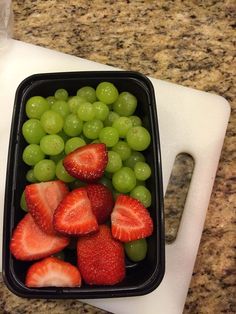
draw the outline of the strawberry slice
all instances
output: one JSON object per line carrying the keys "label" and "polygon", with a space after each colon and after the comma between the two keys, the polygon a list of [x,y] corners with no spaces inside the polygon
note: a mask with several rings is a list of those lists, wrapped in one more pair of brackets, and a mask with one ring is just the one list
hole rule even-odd
{"label": "strawberry slice", "polygon": [[86,182],[93,182],[101,178],[103,174],[108,161],[108,156],[105,144],[99,143],[93,143],[80,147],[66,156],[63,161],[63,164],[65,168],[70,175],[79,179]]}
{"label": "strawberry slice", "polygon": [[103,224],[109,217],[111,213],[114,204],[113,200],[113,196],[111,192],[107,187],[102,184],[97,183],[99,184],[88,184],[86,188],[87,189],[87,193],[90,201],[91,202],[92,210],[99,224]]}
{"label": "strawberry slice", "polygon": [[118,239],[123,242],[127,242],[150,236],[153,231],[153,222],[147,209],[137,200],[129,196],[120,194],[117,199],[113,210],[111,216],[112,230],[112,234],[114,238]]}
{"label": "strawberry slice", "polygon": [[30,266],[27,272],[25,283],[26,287],[47,287],[51,286],[56,287],[77,287],[81,285],[81,278],[79,270],[74,266],[69,263],[59,259],[55,257],[49,257],[37,262]]}
{"label": "strawberry slice", "polygon": [[96,218],[93,213],[91,208],[91,204],[87,194],[86,188],[82,187],[74,190],[69,193],[65,197],[61,202],[55,211],[54,216],[53,222],[55,230],[61,233],[69,235],[80,235],[85,234],[96,231],[98,228],[98,224]]}
{"label": "strawberry slice", "polygon": [[18,224],[13,233],[10,243],[10,250],[16,259],[26,261],[30,260],[34,260],[49,256],[60,251],[66,247],[69,243],[69,239],[65,237],[54,235],[49,235],[43,232],[38,226],[35,222],[30,213],[28,213]]}
{"label": "strawberry slice", "polygon": [[35,221],[38,225],[45,233],[50,234],[55,234],[52,222],[53,220],[53,214],[55,210],[60,202],[69,191],[66,185],[62,181],[56,180],[58,181],[53,181],[37,183],[26,186],[25,191],[25,196],[28,209]]}
{"label": "strawberry slice", "polygon": [[112,285],[116,284],[124,279],[125,275],[125,267],[124,248],[122,243],[116,240],[112,236],[111,231],[109,227],[105,225],[100,225],[97,233],[81,237],[78,239],[77,248],[78,266],[82,277],[85,282],[90,285]]}

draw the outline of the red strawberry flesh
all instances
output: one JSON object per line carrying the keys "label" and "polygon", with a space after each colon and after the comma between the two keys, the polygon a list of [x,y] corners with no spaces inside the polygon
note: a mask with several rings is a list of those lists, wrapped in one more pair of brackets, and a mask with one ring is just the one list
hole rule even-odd
{"label": "red strawberry flesh", "polygon": [[55,229],[54,231],[52,220],[53,222],[53,215],[55,210],[60,202],[69,191],[66,185],[61,181],[57,180],[57,181],[44,182],[32,184],[26,186],[25,191],[25,196],[28,209],[35,221],[38,225],[45,233],[50,234],[55,234]]}
{"label": "red strawberry flesh", "polygon": [[153,231],[153,222],[147,209],[137,200],[129,196],[120,194],[118,197],[111,215],[112,233],[113,237],[123,242],[127,242],[147,237],[151,235]]}
{"label": "red strawberry flesh", "polygon": [[34,221],[34,220],[29,212],[18,224],[15,229],[12,236],[10,243],[10,250],[16,259],[21,260],[34,260],[49,256],[62,250],[69,244],[69,239],[65,237],[54,235],[49,235],[43,232]]}
{"label": "red strawberry flesh", "polygon": [[86,182],[93,182],[101,178],[103,174],[108,161],[108,156],[105,144],[99,143],[90,144],[80,147],[66,156],[63,161],[63,164],[68,173],[72,176]]}
{"label": "red strawberry flesh", "polygon": [[99,224],[103,224],[110,216],[114,204],[112,192],[105,186],[101,184],[97,183],[98,184],[88,184],[86,188],[87,189],[87,193],[90,201],[91,202],[92,210]]}
{"label": "red strawberry flesh", "polygon": [[98,227],[96,218],[93,213],[91,208],[91,204],[89,198],[88,198],[86,189],[82,187],[74,190],[69,193],[65,197],[61,202],[55,211],[53,220],[54,228],[58,232],[69,235],[81,235],[96,231],[97,231]]}
{"label": "red strawberry flesh", "polygon": [[124,249],[122,243],[118,241],[113,238],[109,227],[105,225],[100,225],[97,233],[78,238],[77,249],[78,265],[81,275],[83,279],[87,284],[92,285],[112,285],[116,284],[120,282],[124,279],[125,275],[125,266]]}
{"label": "red strawberry flesh", "polygon": [[55,257],[49,257],[42,260],[31,265],[27,272],[25,283],[27,287],[47,287],[51,286],[56,287],[77,287],[81,285],[81,277],[78,269],[74,266],[67,262],[61,260]]}

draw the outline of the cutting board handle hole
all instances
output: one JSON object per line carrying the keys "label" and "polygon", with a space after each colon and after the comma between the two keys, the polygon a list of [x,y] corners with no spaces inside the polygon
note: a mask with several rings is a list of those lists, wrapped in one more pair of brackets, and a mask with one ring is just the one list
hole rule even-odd
{"label": "cutting board handle hole", "polygon": [[173,243],[176,239],[179,227],[185,204],[186,199],[188,192],[194,168],[194,160],[192,156],[186,153],[181,153],[176,156],[167,188],[164,201],[165,225],[165,240],[167,244]]}

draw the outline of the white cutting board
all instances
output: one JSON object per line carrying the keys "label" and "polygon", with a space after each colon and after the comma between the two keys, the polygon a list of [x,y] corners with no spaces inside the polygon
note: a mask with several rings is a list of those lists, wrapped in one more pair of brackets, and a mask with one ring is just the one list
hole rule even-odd
{"label": "white cutting board", "polygon": [[[82,300],[88,303],[115,313],[126,314],[134,313],[139,314],[147,313],[152,314],[178,314],[182,313],[189,285],[200,240],[206,213],[212,189],[230,112],[229,103],[222,97],[155,79],[151,79],[155,89],[161,141],[164,190],[165,191],[175,158],[178,153],[186,152],[192,155],[195,160],[195,167],[180,227],[176,241],[170,245],[166,245],[166,271],[163,281],[157,289],[148,295],[140,297],[90,300]],[[0,142],[1,146],[0,161],[1,176],[0,181],[0,208],[1,226],[4,200],[5,173],[12,111],[15,91],[19,83],[26,77],[34,73],[67,71],[114,70],[114,68],[93,62],[13,40],[10,40],[7,47],[0,51]]]}

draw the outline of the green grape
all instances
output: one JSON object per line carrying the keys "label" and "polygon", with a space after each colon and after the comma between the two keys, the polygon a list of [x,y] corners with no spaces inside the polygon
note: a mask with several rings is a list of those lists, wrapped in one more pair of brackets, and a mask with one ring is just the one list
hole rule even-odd
{"label": "green grape", "polygon": [[31,169],[27,171],[26,176],[26,180],[29,182],[33,183],[37,182],[37,180],[34,175],[33,170],[34,169]]}
{"label": "green grape", "polygon": [[76,116],[78,115],[71,113],[73,114],[69,114],[65,119],[65,121],[63,129],[66,135],[73,137],[76,136],[80,135],[81,131],[82,133],[83,126],[83,122]]}
{"label": "green grape", "polygon": [[62,129],[64,122],[64,121],[61,115],[58,113],[52,110],[47,110],[49,111],[45,111],[41,117],[40,121],[43,128],[46,133],[51,134],[55,134],[62,130]]}
{"label": "green grape", "polygon": [[129,259],[134,262],[138,262],[143,260],[146,256],[147,252],[147,242],[145,238],[141,238],[143,239],[140,239],[124,243],[125,252]]}
{"label": "green grape", "polygon": [[103,126],[103,125],[102,121],[95,119],[94,120],[85,122],[83,126],[83,134],[89,139],[97,139],[101,130],[102,130]]}
{"label": "green grape", "polygon": [[28,211],[25,197],[25,192],[24,190],[21,196],[20,202],[20,206],[23,210],[27,212]]}
{"label": "green grape", "polygon": [[57,164],[59,161],[65,157],[65,153],[63,150],[62,152],[56,155],[51,155],[50,158],[52,160]]}
{"label": "green grape", "polygon": [[108,162],[105,170],[110,173],[113,173],[119,170],[122,166],[122,161],[120,156],[117,152],[113,151],[108,151]]}
{"label": "green grape", "polygon": [[102,184],[111,190],[113,189],[113,187],[112,183],[110,179],[104,176],[98,181],[98,182]]}
{"label": "green grape", "polygon": [[148,130],[141,126],[136,126],[138,127],[133,127],[128,131],[126,136],[127,142],[131,148],[132,149],[138,151],[142,151],[146,149],[149,145],[151,141],[151,137],[148,131]]}
{"label": "green grape", "polygon": [[54,162],[54,161],[48,159],[44,159],[40,161],[34,166],[33,172],[34,170],[34,175],[37,180],[41,182],[53,180],[55,177],[56,166]]}
{"label": "green grape", "polygon": [[46,135],[45,131],[44,131],[40,122],[38,119],[29,119],[23,124],[22,128],[22,132],[25,139],[29,144],[39,144],[40,141],[42,137]]}
{"label": "green grape", "polygon": [[99,134],[99,140],[103,143],[108,147],[112,147],[113,146],[117,143],[119,139],[119,135],[117,130],[115,128],[111,127],[106,127],[102,129]]}
{"label": "green grape", "polygon": [[96,139],[91,142],[92,143],[101,143],[99,139]]}
{"label": "green grape", "polygon": [[38,96],[34,96],[29,99],[28,100],[26,104],[26,114],[28,118],[33,118],[40,119],[40,118],[45,111],[49,110],[49,106],[50,107],[48,102],[44,97]]}
{"label": "green grape", "polygon": [[47,155],[57,155],[61,153],[64,149],[64,142],[62,138],[58,135],[56,134],[50,134],[52,135],[47,135],[42,138],[40,142],[40,147],[43,152]]}
{"label": "green grape", "polygon": [[92,104],[88,102],[85,102],[80,105],[77,112],[78,117],[83,121],[90,121],[94,119],[95,117],[95,112],[94,108]]}
{"label": "green grape", "polygon": [[83,98],[79,96],[75,96],[71,97],[68,101],[68,105],[71,112],[77,114],[78,109],[81,103],[87,102],[86,99]]}
{"label": "green grape", "polygon": [[44,159],[45,156],[39,145],[35,144],[29,144],[29,145],[25,147],[22,157],[24,162],[28,165],[30,166],[34,166],[36,164],[41,160]]}
{"label": "green grape", "polygon": [[66,155],[78,148],[83,146],[87,144],[86,143],[82,138],[78,137],[75,137],[71,138],[66,142],[65,147],[65,151]]}
{"label": "green grape", "polygon": [[119,118],[115,120],[112,126],[113,127],[118,131],[120,139],[121,138],[125,138],[127,133],[132,127],[132,123],[130,119],[126,117],[119,117]]}
{"label": "green grape", "polygon": [[134,170],[136,178],[137,179],[141,181],[145,181],[146,180],[150,177],[151,173],[151,169],[149,165],[147,163],[143,162],[139,162],[141,161],[137,162],[134,166]]}
{"label": "green grape", "polygon": [[64,251],[59,251],[61,252],[58,252],[52,255],[55,257],[61,260],[65,260],[65,255]]}
{"label": "green grape", "polygon": [[58,179],[62,181],[67,183],[75,181],[75,178],[69,175],[65,168],[64,168],[63,164],[63,160],[61,160],[57,163],[56,168],[56,175]]}
{"label": "green grape", "polygon": [[96,95],[99,100],[100,101],[106,104],[111,104],[115,102],[118,97],[119,94],[117,89],[114,84],[113,84],[109,82],[102,82],[97,86],[96,91]]}
{"label": "green grape", "polygon": [[146,208],[150,206],[152,201],[151,198],[151,194],[149,190],[144,186],[140,185],[138,185],[131,191],[130,196],[140,201]]}
{"label": "green grape", "polygon": [[52,104],[51,109],[52,110],[58,113],[64,118],[70,113],[70,111],[69,106],[67,102],[63,100],[56,100],[54,104]]}
{"label": "green grape", "polygon": [[128,92],[121,92],[118,98],[113,105],[113,110],[122,116],[130,116],[135,112],[137,105],[137,100],[135,96]]}
{"label": "green grape", "polygon": [[50,107],[53,105],[51,104],[54,104],[56,100],[57,99],[53,96],[49,96],[46,98],[48,102]]}
{"label": "green grape", "polygon": [[132,116],[129,116],[130,121],[131,119],[132,125],[133,126],[141,126],[142,124],[142,120],[140,119],[141,118],[135,115]]}
{"label": "green grape", "polygon": [[126,143],[128,142],[122,141],[118,141],[117,144],[116,144],[112,147],[112,151],[117,152],[120,156],[122,161],[127,160],[131,155],[131,150],[128,144]]}
{"label": "green grape", "polygon": [[102,102],[97,101],[99,102],[94,102],[93,105],[95,112],[95,118],[99,120],[103,121],[107,118],[109,113],[109,109],[107,105]]}
{"label": "green grape", "polygon": [[67,101],[68,97],[68,92],[64,89],[60,88],[62,89],[58,89],[56,90],[54,95],[57,100],[60,100]]}
{"label": "green grape", "polygon": [[77,91],[77,96],[79,96],[85,99],[87,100],[85,101],[92,103],[96,101],[97,100],[96,96],[96,92],[94,88],[90,86],[85,86],[81,88]]}
{"label": "green grape", "polygon": [[120,116],[116,113],[112,111],[110,111],[107,117],[104,121],[104,125],[107,126],[112,126],[113,124]]}
{"label": "green grape", "polygon": [[138,161],[145,162],[145,158],[143,154],[140,152],[133,151],[128,159],[124,161],[124,165],[133,169],[135,165]]}
{"label": "green grape", "polygon": [[115,189],[119,192],[123,193],[127,193],[134,189],[134,188],[136,185],[136,178],[134,172],[131,168],[125,167],[123,167],[116,172],[115,172],[112,178],[112,182]]}

